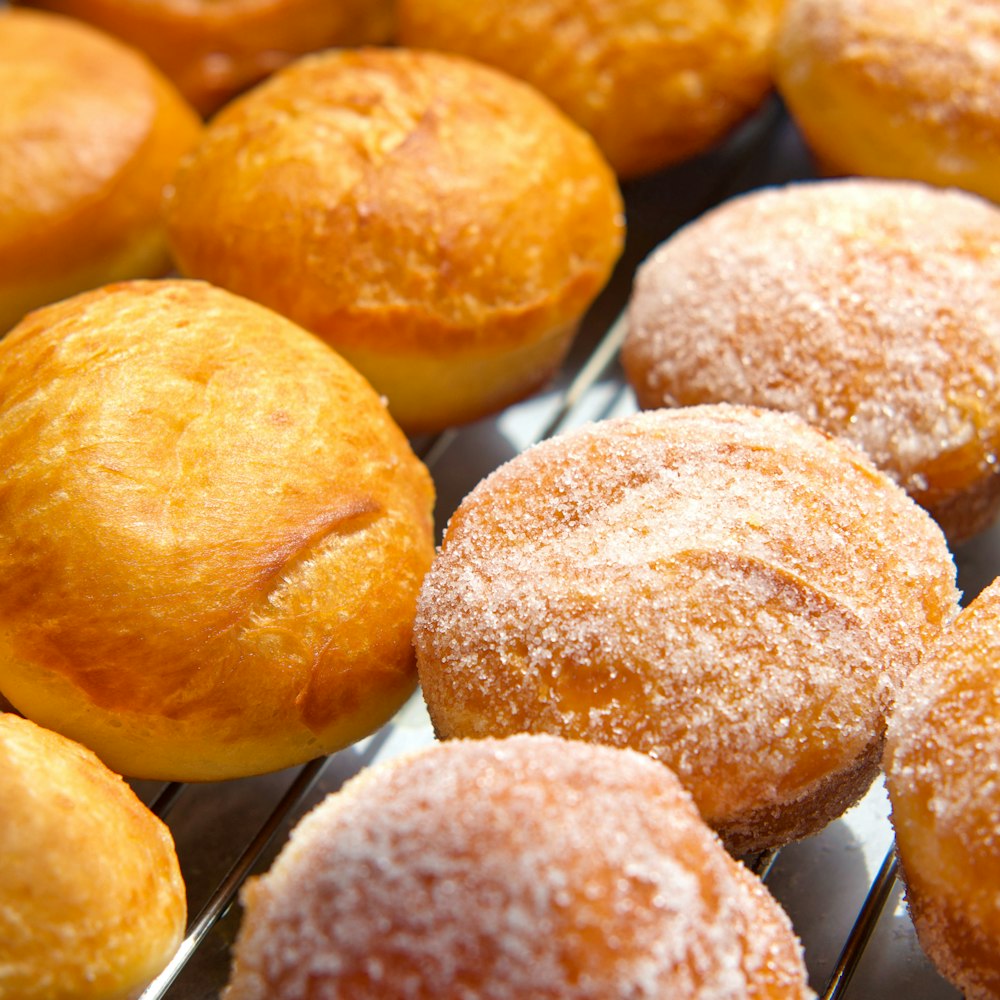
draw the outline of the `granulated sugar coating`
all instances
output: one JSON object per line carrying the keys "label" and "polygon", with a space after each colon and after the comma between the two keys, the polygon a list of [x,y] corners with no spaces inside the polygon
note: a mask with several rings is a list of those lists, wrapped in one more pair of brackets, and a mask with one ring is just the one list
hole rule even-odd
{"label": "granulated sugar coating", "polygon": [[432,722],[442,738],[546,732],[639,750],[673,767],[707,819],[737,853],[759,849],[812,833],[862,795],[878,768],[887,710],[897,689],[945,620],[958,613],[953,564],[940,531],[930,518],[856,450],[811,428],[794,416],[726,405],[651,412],[594,425],[535,447],[493,473],[468,496],[454,516],[419,599],[415,638],[420,678]]}
{"label": "granulated sugar coating", "polygon": [[730,402],[787,410],[862,447],[875,462],[933,514],[953,543],[977,533],[995,517],[1000,499],[1000,209],[971,195],[905,182],[852,180],[799,184],[757,192],[729,202],[680,231],[653,253],[638,273],[629,309],[629,332],[622,355],[627,375],[644,407]]}
{"label": "granulated sugar coating", "polygon": [[921,944],[940,969],[971,1000],[993,1000],[1000,995],[1000,711],[1000,579],[985,590],[942,635],[904,687],[888,728],[886,766],[899,856],[907,884],[907,899]]}
{"label": "granulated sugar coating", "polygon": [[301,822],[270,872],[243,891],[246,910],[226,1000],[524,1000],[758,1000],[803,1000],[809,996],[799,945],[787,918],[756,877],[726,854],[671,773],[634,753],[541,736],[520,736],[501,741],[454,741],[366,772],[329,798]]}

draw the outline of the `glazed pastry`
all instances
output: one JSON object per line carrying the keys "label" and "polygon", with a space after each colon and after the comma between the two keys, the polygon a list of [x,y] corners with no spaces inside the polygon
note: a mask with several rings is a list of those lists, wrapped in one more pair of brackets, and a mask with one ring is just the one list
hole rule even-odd
{"label": "glazed pastry", "polygon": [[403,44],[458,53],[496,67],[537,87],[593,136],[620,176],[631,177],[651,172],[706,150],[760,106],[771,87],[770,62],[781,0],[674,0],[642,0],[627,4],[606,0],[485,0],[472,4],[456,0],[399,0],[399,36]]}
{"label": "glazed pastry", "polygon": [[86,25],[54,15],[16,10],[0,10],[0,187],[0,337],[32,308],[110,281],[165,273],[171,266],[161,216],[162,191],[176,169],[179,157],[195,143],[200,131],[200,120],[174,89],[138,52]]}
{"label": "glazed pastry", "polygon": [[83,747],[13,714],[0,715],[0,1000],[123,1000],[136,996],[165,966],[182,942],[186,916],[185,890],[169,829],[142,804],[125,782]]}
{"label": "glazed pastry", "polygon": [[326,345],[267,309],[200,282],[162,281],[117,284],[35,312],[0,342],[0,690],[24,715],[87,744],[120,774],[173,780],[212,780],[278,769],[327,753],[367,735],[390,718],[416,686],[411,637],[417,591],[433,554],[430,478],[368,384]]}
{"label": "glazed pastry", "polygon": [[89,22],[145,52],[199,112],[209,115],[230,99],[301,55],[329,47],[387,42],[391,36],[393,17],[391,0],[13,0],[18,3],[47,9]]}
{"label": "glazed pastry", "polygon": [[781,95],[825,171],[913,179],[944,186],[957,186],[1000,202],[1000,175],[995,167],[1000,153],[1000,106],[995,98],[1000,86],[1000,63],[994,53],[1000,42],[1000,9],[993,0],[930,0],[915,6],[904,0],[788,0],[776,44],[776,79]]}
{"label": "glazed pastry", "polygon": [[622,245],[622,205],[613,175],[589,138],[535,91],[484,66],[433,53],[373,50],[331,52],[301,60],[221,112],[181,168],[166,207],[170,239],[181,270],[262,302],[290,317],[334,346],[387,397],[390,410],[406,431],[433,431],[495,411],[540,387],[561,362],[582,314],[606,280]]}

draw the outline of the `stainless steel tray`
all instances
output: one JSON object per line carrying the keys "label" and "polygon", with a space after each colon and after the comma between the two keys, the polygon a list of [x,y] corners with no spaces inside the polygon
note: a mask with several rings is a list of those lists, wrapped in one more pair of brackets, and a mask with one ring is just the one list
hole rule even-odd
{"label": "stainless steel tray", "polygon": [[[439,529],[464,496],[483,476],[530,444],[584,422],[634,411],[637,405],[616,364],[623,329],[619,319],[636,265],[677,227],[728,196],[761,185],[810,176],[808,157],[778,102],[774,101],[713,154],[625,187],[629,232],[625,255],[611,283],[588,315],[566,366],[550,390],[491,419],[415,444],[436,477]],[[174,963],[143,995],[143,1000],[164,997],[200,1000],[217,997],[227,978],[230,947],[239,925],[238,888],[248,875],[267,868],[301,814],[363,768],[434,739],[418,694],[384,730],[348,750],[300,768],[258,778],[214,784],[184,786],[137,783],[137,791],[172,827],[188,888],[191,923],[188,936]],[[860,805],[820,834],[755,862],[772,891],[788,911],[804,944],[812,986],[821,996],[868,1000],[906,995],[910,1000],[945,1000],[960,995],[938,977],[919,949],[895,878],[886,794],[879,783]],[[969,599],[991,580],[1000,562],[1000,529],[994,529],[957,552],[961,585]]]}

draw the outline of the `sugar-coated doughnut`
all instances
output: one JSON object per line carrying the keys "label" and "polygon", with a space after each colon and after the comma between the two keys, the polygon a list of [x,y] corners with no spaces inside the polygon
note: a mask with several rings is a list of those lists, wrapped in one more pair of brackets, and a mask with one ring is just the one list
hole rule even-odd
{"label": "sugar-coated doughnut", "polygon": [[886,748],[886,769],[898,854],[905,881],[908,906],[922,946],[944,975],[970,1000],[994,1000],[1000,993],[1000,728],[1000,583],[998,579],[979,595],[928,651],[924,660],[904,686],[890,720]]}
{"label": "sugar-coated doughnut", "polygon": [[757,192],[729,201],[681,230],[654,252],[637,274],[629,307],[629,330],[622,354],[624,369],[643,407],[718,402],[741,403],[794,411],[811,423],[855,443],[935,517],[952,543],[964,540],[988,526],[1000,507],[1000,209],[975,196],[904,181],[845,180],[796,184]]}
{"label": "sugar-coated doughnut", "polygon": [[904,0],[788,0],[778,32],[775,72],[778,88],[823,169],[829,172],[915,179],[943,186],[957,186],[1000,202],[1000,104],[995,97],[1000,89],[1000,9],[994,0],[928,0],[916,5]]}
{"label": "sugar-coated doughnut", "polygon": [[162,190],[175,171],[180,155],[191,147],[200,133],[200,120],[174,89],[138,52],[91,27],[53,14],[0,9],[0,218],[0,336],[35,307],[114,280],[163,274],[171,267],[161,216]]}
{"label": "sugar-coated doughnut", "polygon": [[438,0],[400,0],[397,10],[399,38],[407,45],[456,52],[495,66],[536,86],[593,136],[620,176],[631,177],[648,173],[704,151],[760,105],[771,86],[770,60],[782,0],[641,0],[626,4],[613,0]]}
{"label": "sugar-coated doughnut", "polygon": [[243,889],[245,911],[225,1000],[297,1000],[309,996],[418,1000],[463,997],[491,1000],[530,997],[540,1000],[802,1000],[813,995],[806,986],[800,949],[785,915],[757,878],[726,854],[672,774],[636,753],[543,736],[516,736],[507,740],[453,741],[386,764],[354,779],[302,820],[269,873]]}
{"label": "sugar-coated doughnut", "polygon": [[180,169],[166,209],[171,242],[181,269],[266,304],[323,337],[357,367],[388,400],[390,411],[407,431],[427,431],[480,417],[532,392],[552,374],[565,353],[582,313],[606,280],[621,248],[623,221],[615,177],[589,138],[532,89],[485,66],[434,53],[370,49],[332,52],[301,59],[222,111]]}
{"label": "sugar-coated doughnut", "polygon": [[145,52],[200,113],[209,114],[233,97],[300,55],[328,47],[387,42],[392,32],[392,0],[13,0],[18,3],[47,9],[89,22]]}
{"label": "sugar-coated doughnut", "polygon": [[183,936],[186,914],[185,889],[169,829],[142,804],[130,788],[85,748],[15,715],[0,713],[0,1000],[125,1000],[138,994],[171,959]]}
{"label": "sugar-coated doughnut", "polygon": [[596,424],[531,448],[489,476],[460,504],[421,592],[415,632],[419,676],[431,718],[439,737],[501,736],[520,731],[546,732],[637,749],[668,764],[690,790],[703,815],[737,854],[761,849],[814,832],[860,797],[879,768],[887,709],[897,688],[944,621],[956,614],[955,569],[940,531],[928,516],[858,452],[787,414],[726,406],[648,412]]}
{"label": "sugar-coated doughnut", "polygon": [[430,477],[370,386],[326,345],[269,310],[201,282],[163,281],[114,285],[37,311],[0,342],[0,690],[24,714],[93,748],[115,771],[139,777],[186,780],[225,778],[276,769],[326,753],[366,735],[389,718],[416,686],[411,636],[417,589],[433,554]]}

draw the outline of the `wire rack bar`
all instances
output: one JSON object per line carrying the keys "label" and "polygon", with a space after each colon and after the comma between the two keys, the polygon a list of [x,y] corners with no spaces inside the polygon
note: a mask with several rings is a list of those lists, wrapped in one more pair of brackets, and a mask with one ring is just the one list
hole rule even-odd
{"label": "wire rack bar", "polygon": [[895,883],[898,865],[895,848],[891,845],[871,886],[836,964],[833,974],[821,1000],[838,1000],[843,997],[862,957]]}
{"label": "wire rack bar", "polygon": [[324,757],[305,764],[278,804],[224,877],[212,897],[189,927],[186,937],[171,962],[140,996],[140,1000],[159,1000],[174,982],[209,932],[230,904],[255,863],[267,846],[284,819],[309,791],[327,762]]}

